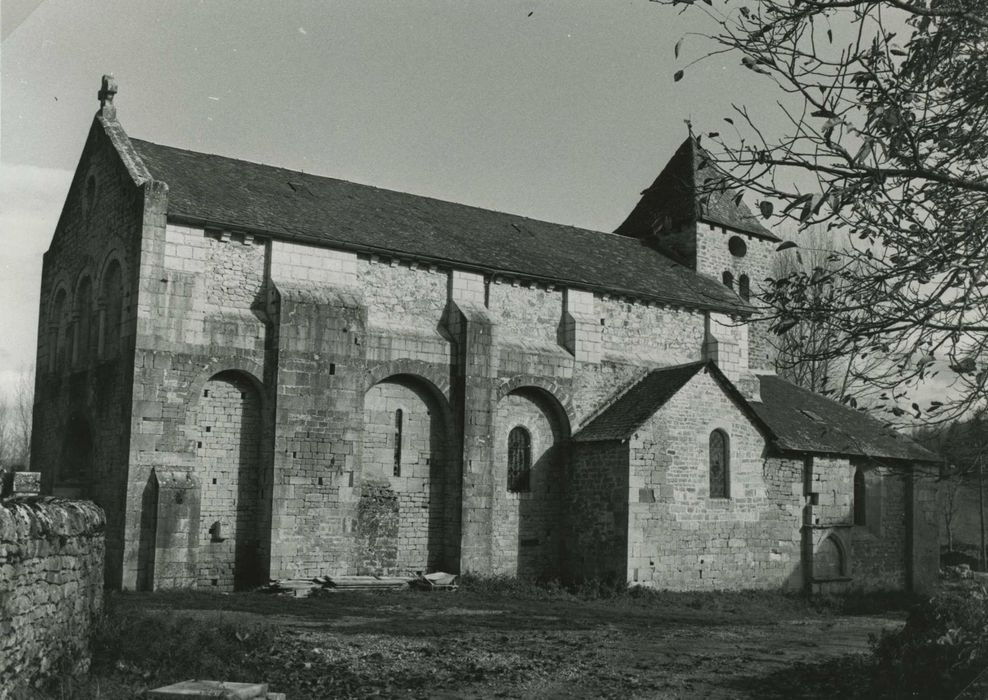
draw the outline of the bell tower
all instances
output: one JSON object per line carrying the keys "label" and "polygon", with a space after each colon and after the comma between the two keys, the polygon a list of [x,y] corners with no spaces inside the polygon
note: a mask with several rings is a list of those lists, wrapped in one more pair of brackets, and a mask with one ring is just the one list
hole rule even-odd
{"label": "bell tower", "polygon": [[[772,258],[781,240],[763,225],[743,201],[743,192],[739,192],[730,180],[691,134],[680,146],[650,187],[643,191],[641,200],[614,233],[641,239],[676,261],[717,280],[734,291],[744,302],[756,307],[758,293],[770,275]],[[746,347],[739,350],[749,369],[757,371],[774,371],[774,352],[767,323],[755,321],[747,325]]]}

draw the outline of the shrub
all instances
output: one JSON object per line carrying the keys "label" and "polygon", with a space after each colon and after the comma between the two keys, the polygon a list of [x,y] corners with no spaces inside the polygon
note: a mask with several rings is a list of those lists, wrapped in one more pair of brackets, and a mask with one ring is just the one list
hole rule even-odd
{"label": "shrub", "polygon": [[505,596],[517,599],[538,600],[570,600],[574,597],[555,579],[542,581],[534,578],[503,575],[491,575],[463,574],[459,581],[461,589],[474,593],[482,595]]}
{"label": "shrub", "polygon": [[988,603],[983,590],[973,589],[943,592],[925,601],[913,609],[904,628],[898,633],[884,633],[875,643],[874,650],[876,662],[875,689],[887,697],[951,698],[983,668],[988,658]]}
{"label": "shrub", "polygon": [[234,681],[254,681],[256,671],[253,656],[272,647],[277,631],[271,626],[237,624],[221,615],[176,614],[169,611],[134,609],[115,610],[111,602],[107,613],[93,632],[93,674],[105,677],[115,677],[123,681],[152,687],[191,678],[215,678]]}

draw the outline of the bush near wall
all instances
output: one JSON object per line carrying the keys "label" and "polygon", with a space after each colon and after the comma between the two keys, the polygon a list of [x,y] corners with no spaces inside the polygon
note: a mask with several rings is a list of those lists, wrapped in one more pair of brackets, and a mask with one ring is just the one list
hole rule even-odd
{"label": "bush near wall", "polygon": [[988,597],[981,586],[971,586],[964,589],[942,591],[914,608],[903,630],[896,633],[886,633],[875,643],[875,687],[880,697],[954,698],[958,692],[988,665]]}
{"label": "bush near wall", "polygon": [[19,496],[0,501],[0,700],[29,685],[36,685],[54,673],[84,673],[88,668],[91,656],[90,638],[94,622],[101,613],[103,600],[104,537],[105,517],[102,509],[90,502],[38,496]]}

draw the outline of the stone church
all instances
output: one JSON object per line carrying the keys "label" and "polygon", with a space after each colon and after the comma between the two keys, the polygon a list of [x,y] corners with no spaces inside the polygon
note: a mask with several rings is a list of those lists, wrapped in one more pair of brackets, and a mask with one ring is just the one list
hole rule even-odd
{"label": "stone church", "polygon": [[107,511],[107,585],[127,589],[198,587],[232,591],[276,578],[448,571],[578,580],[591,577],[674,590],[781,588],[810,590],[927,588],[938,569],[932,482],[933,455],[869,416],[792,385],[773,374],[772,351],[763,325],[745,323],[779,242],[732,193],[698,196],[712,169],[692,137],[684,142],[615,233],[597,232],[134,139],[117,120],[113,79],[104,78],[97,112],[44,263],[38,341],[33,455],[47,493],[92,499]]}

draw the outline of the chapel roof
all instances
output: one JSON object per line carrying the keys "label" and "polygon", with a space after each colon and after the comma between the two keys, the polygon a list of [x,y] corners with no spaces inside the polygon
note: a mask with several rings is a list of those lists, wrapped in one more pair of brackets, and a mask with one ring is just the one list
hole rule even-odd
{"label": "chapel roof", "polygon": [[751,406],[776,436],[776,446],[785,450],[930,462],[942,461],[936,455],[885,423],[864,411],[854,409],[814,392],[797,386],[775,375],[759,375],[761,402],[753,402]]}
{"label": "chapel roof", "polygon": [[640,201],[615,232],[627,236],[642,238],[658,233],[656,222],[664,229],[667,221],[671,230],[699,221],[727,228],[770,241],[781,241],[765,227],[738,196],[737,188],[731,188],[729,177],[700,145],[697,139],[691,135],[681,145],[650,187],[643,191]]}
{"label": "chapel roof", "polygon": [[923,462],[940,462],[937,456],[876,418],[816,393],[799,387],[775,375],[758,375],[761,401],[747,401],[713,363],[703,361],[651,370],[579,430],[573,438],[577,443],[628,439],[660,408],[702,370],[706,369],[754,422],[776,448],[783,451]]}
{"label": "chapel roof", "polygon": [[677,263],[637,239],[531,219],[520,216],[280,168],[131,139],[131,143],[153,178],[168,184],[168,217],[362,252],[401,256],[497,274],[514,275],[689,307],[743,313],[747,308],[733,292],[715,280]]}
{"label": "chapel roof", "polygon": [[702,370],[706,370],[755,422],[762,427],[757,416],[753,414],[741,395],[712,362],[700,361],[681,365],[653,369],[591,420],[572,438],[578,442],[589,442],[611,440],[627,440],[650,417]]}

